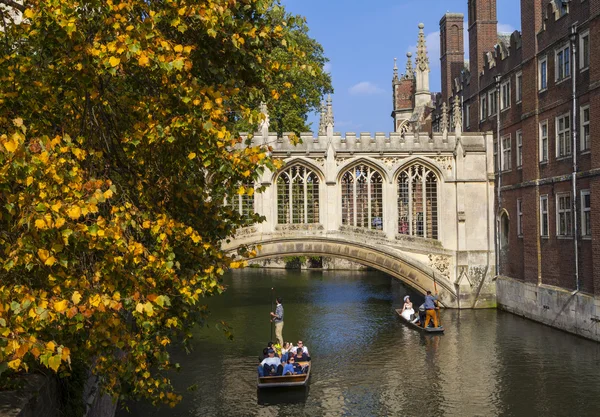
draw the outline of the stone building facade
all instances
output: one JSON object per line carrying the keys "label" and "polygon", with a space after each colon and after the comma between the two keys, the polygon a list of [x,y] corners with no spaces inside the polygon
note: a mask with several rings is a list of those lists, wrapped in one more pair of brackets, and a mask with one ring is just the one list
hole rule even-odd
{"label": "stone building facade", "polygon": [[600,206],[600,153],[597,133],[600,129],[600,119],[592,117],[600,110],[600,54],[594,46],[600,42],[600,0],[521,0],[522,31],[509,34],[497,34],[496,0],[469,0],[468,7],[469,62],[464,62],[462,15],[446,14],[440,21],[442,78],[442,93],[436,97],[436,111],[433,117],[434,130],[439,130],[442,104],[457,100],[462,104],[464,131],[491,131],[494,135],[494,168],[497,191],[495,204],[498,265],[498,303],[506,309],[600,341],[600,219],[592,208]]}

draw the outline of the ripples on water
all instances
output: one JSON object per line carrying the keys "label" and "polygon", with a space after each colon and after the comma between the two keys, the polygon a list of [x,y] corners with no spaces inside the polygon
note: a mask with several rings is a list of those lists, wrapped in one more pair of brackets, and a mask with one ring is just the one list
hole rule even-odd
{"label": "ripples on water", "polygon": [[[396,280],[378,272],[296,272],[247,269],[230,275],[225,279],[229,289],[223,296],[209,300],[213,317],[225,320],[235,328],[235,342],[226,341],[215,329],[197,329],[195,350],[189,355],[174,351],[174,359],[182,364],[183,371],[173,375],[174,384],[184,393],[184,401],[174,409],[155,409],[143,404],[130,404],[131,414],[121,411],[119,416],[378,416],[600,416],[600,345],[511,315],[493,310],[465,311],[445,310],[441,316],[447,333],[442,336],[425,336],[404,326],[393,311],[401,305],[403,296],[409,293],[418,306],[423,298]],[[271,287],[275,287],[277,295],[284,297],[285,317],[284,338],[295,342],[300,338],[307,344],[314,359],[309,390],[256,393],[257,355],[270,338],[269,317]],[[187,392],[185,388],[197,384],[197,391]]]}

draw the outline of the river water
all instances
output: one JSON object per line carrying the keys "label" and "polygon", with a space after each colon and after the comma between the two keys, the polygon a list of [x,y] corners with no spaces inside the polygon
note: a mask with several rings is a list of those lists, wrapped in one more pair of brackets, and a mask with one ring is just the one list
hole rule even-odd
{"label": "river water", "polygon": [[[492,310],[461,311],[445,310],[440,314],[447,332],[441,336],[426,336],[403,325],[393,309],[401,306],[403,296],[409,293],[417,306],[423,298],[395,279],[379,272],[311,272],[246,269],[226,276],[227,293],[208,301],[214,319],[224,320],[234,327],[235,341],[227,341],[215,327],[198,329],[195,335],[194,350],[190,355],[175,350],[173,359],[181,364],[183,370],[171,377],[184,398],[176,408],[153,408],[145,404],[129,404],[129,413],[122,409],[117,416],[228,416],[588,416],[600,416],[600,345],[510,314]],[[269,311],[271,287],[284,299],[285,317],[283,335],[286,340],[306,342],[313,360],[309,389],[270,393],[256,392],[257,357],[270,337]],[[198,387],[191,392],[185,389],[192,385]]]}

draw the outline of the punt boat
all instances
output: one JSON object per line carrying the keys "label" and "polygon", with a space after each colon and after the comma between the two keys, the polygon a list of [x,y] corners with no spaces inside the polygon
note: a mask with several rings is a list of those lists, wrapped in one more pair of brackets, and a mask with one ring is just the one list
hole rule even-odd
{"label": "punt boat", "polygon": [[258,377],[258,388],[261,389],[265,388],[290,387],[299,387],[306,386],[308,382],[310,377],[311,367],[310,362],[297,362],[303,367],[308,365],[307,373],[294,375],[272,376]]}
{"label": "punt boat", "polygon": [[403,323],[404,323],[409,327],[419,331],[426,334],[443,334],[444,330],[443,326],[441,326],[437,328],[433,327],[423,328],[420,326],[404,318],[401,314],[402,310],[400,309],[396,309],[396,311]]}

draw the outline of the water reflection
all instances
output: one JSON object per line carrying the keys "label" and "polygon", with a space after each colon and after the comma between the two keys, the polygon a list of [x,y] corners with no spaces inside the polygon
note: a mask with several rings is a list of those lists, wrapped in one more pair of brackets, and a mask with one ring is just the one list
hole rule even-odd
{"label": "water reflection", "polygon": [[[209,301],[214,317],[230,322],[237,338],[229,343],[213,327],[196,331],[195,351],[190,355],[175,351],[174,358],[182,364],[183,371],[173,376],[174,383],[184,394],[184,401],[174,409],[154,409],[143,404],[130,404],[133,416],[302,416],[306,415],[349,416],[401,415],[406,416],[451,416],[598,415],[600,385],[600,345],[511,315],[493,311],[442,311],[442,318],[446,331],[445,335],[424,335],[403,325],[393,310],[401,306],[403,296],[409,293],[417,306],[423,299],[400,283],[382,274],[370,272],[350,273],[329,272],[324,273],[248,270],[229,275],[225,280],[230,289],[222,296]],[[284,299],[285,314],[284,339],[296,342],[299,338],[306,342],[313,357],[310,391],[280,392],[256,392],[256,357],[270,337],[269,315],[271,287]],[[199,387],[195,392],[186,392],[185,388],[193,383]]]}

